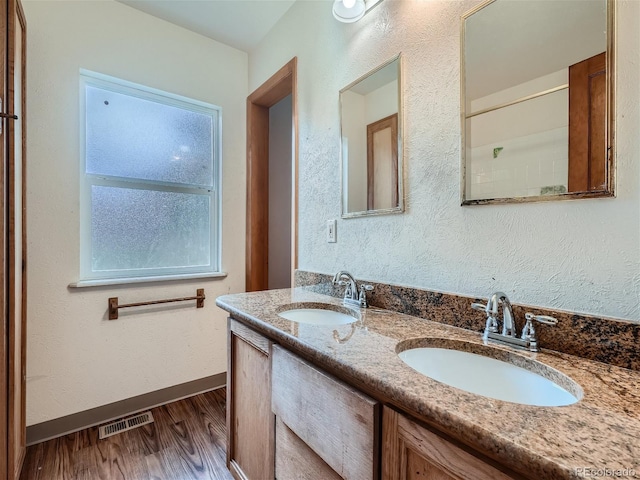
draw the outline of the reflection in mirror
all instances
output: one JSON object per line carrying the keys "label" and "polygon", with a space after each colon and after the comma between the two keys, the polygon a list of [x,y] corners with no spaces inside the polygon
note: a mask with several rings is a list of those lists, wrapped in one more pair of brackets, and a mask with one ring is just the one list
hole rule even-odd
{"label": "reflection in mirror", "polygon": [[462,204],[559,199],[613,195],[613,132],[612,128],[613,84],[613,3],[606,0],[555,0],[530,2],[503,0],[492,0],[463,16],[462,111],[463,146],[462,151]]}
{"label": "reflection in mirror", "polygon": [[341,118],[342,192],[342,218],[358,216],[402,212],[402,169],[400,79],[400,55],[365,75],[340,91]]}

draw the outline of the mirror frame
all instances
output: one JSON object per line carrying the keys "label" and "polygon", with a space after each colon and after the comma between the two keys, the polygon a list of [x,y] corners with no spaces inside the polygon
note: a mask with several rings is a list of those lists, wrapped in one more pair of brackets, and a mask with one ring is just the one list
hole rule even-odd
{"label": "mirror frame", "polygon": [[607,184],[605,189],[581,192],[572,192],[563,194],[497,198],[471,200],[466,198],[466,82],[465,59],[465,22],[469,17],[483,8],[495,2],[497,0],[487,0],[461,15],[460,46],[460,57],[461,87],[460,103],[461,115],[461,146],[460,155],[461,159],[460,192],[461,206],[476,205],[537,202],[561,200],[571,200],[587,198],[615,197],[616,140],[615,129],[616,87],[616,17],[615,0],[606,0],[607,14],[606,22],[607,26],[606,93],[606,128],[605,138],[607,143],[606,176]]}
{"label": "mirror frame", "polygon": [[[364,74],[339,91],[340,138],[340,193],[341,215],[343,219],[383,215],[404,213],[404,160],[405,158],[403,136],[404,138],[403,77],[403,57],[402,52],[398,54]],[[398,107],[397,144],[398,166],[397,178],[398,180],[398,206],[386,209],[371,210],[367,210],[355,212],[345,212],[344,189],[344,168],[345,168],[343,155],[342,132],[343,127],[342,110],[342,94],[347,91],[360,82],[397,60],[398,62]]]}

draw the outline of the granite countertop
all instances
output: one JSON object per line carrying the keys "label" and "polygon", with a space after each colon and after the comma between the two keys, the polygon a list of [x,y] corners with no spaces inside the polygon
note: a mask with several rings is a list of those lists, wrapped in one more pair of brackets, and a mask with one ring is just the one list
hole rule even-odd
{"label": "granite countertop", "polygon": [[[337,310],[342,306],[342,300],[299,288],[227,295],[217,298],[217,305],[256,330],[347,380],[393,400],[395,406],[426,421],[444,432],[496,460],[502,464],[533,479],[547,480],[589,477],[584,469],[591,469],[591,477],[640,478],[640,372],[625,369],[548,350],[537,353],[524,352],[493,344],[485,348],[480,334],[425,319],[374,308],[359,310],[360,321],[348,325],[324,326],[294,323],[277,315],[294,304],[317,303],[332,305]],[[417,346],[426,337],[442,339],[446,342],[465,342],[471,349],[536,360],[568,376],[581,386],[584,397],[576,404],[560,407],[543,407],[520,405],[471,394],[436,381],[415,371],[398,358],[398,344]]]}

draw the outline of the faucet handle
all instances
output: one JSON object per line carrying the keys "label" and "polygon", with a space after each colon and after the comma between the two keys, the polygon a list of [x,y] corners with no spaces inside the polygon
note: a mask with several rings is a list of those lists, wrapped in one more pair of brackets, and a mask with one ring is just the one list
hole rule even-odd
{"label": "faucet handle", "polygon": [[533,313],[527,312],[525,315],[526,321],[530,321],[534,320],[540,323],[548,325],[557,325],[558,321],[556,318],[550,316],[544,315],[534,315]]}
{"label": "faucet handle", "polygon": [[359,299],[360,305],[363,308],[367,308],[368,304],[366,296],[366,291],[371,291],[375,288],[371,285],[367,284],[361,284],[360,287]]}
{"label": "faucet handle", "polygon": [[559,322],[556,318],[544,315],[534,315],[533,313],[527,312],[525,315],[526,322],[522,332],[521,339],[529,342],[529,349],[533,352],[537,352],[538,348],[537,335],[533,323],[534,320],[547,325],[555,325]]}
{"label": "faucet handle", "polygon": [[472,303],[471,306],[471,308],[475,310],[485,312],[486,314],[486,307],[488,307],[484,304],[478,303]]}
{"label": "faucet handle", "polygon": [[472,303],[471,306],[472,309],[484,312],[488,315],[491,316],[496,316],[498,311],[497,308],[497,303],[493,303],[493,304],[492,308],[488,302],[488,304],[476,303]]}
{"label": "faucet handle", "polygon": [[486,314],[487,319],[484,332],[485,341],[488,337],[488,333],[494,333],[498,332],[498,326],[496,318],[493,315],[487,308],[487,305],[479,303],[472,303],[471,308],[475,310],[480,311]]}

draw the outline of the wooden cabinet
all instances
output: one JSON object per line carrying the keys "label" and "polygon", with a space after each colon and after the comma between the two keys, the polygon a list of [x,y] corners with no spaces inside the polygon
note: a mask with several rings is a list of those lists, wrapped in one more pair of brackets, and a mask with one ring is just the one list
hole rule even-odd
{"label": "wooden cabinet", "polygon": [[275,419],[271,409],[271,342],[266,338],[233,319],[228,319],[228,353],[229,357],[227,377],[227,466],[237,480],[265,480],[274,478],[274,447]]}
{"label": "wooden cabinet", "polygon": [[378,440],[380,411],[378,402],[277,345],[272,348],[272,407],[277,419],[276,452],[276,477],[280,480],[320,479],[327,480],[377,480],[379,476],[379,445]]}
{"label": "wooden cabinet", "polygon": [[377,401],[259,334],[231,317],[228,324],[229,360],[227,379],[227,464],[234,477],[239,480],[384,480],[500,480],[524,478],[465,446],[451,441]]}
{"label": "wooden cabinet", "polygon": [[382,471],[382,480],[504,480],[522,477],[508,475],[465,450],[449,442],[438,435],[416,423],[392,409],[385,407],[383,414]]}

